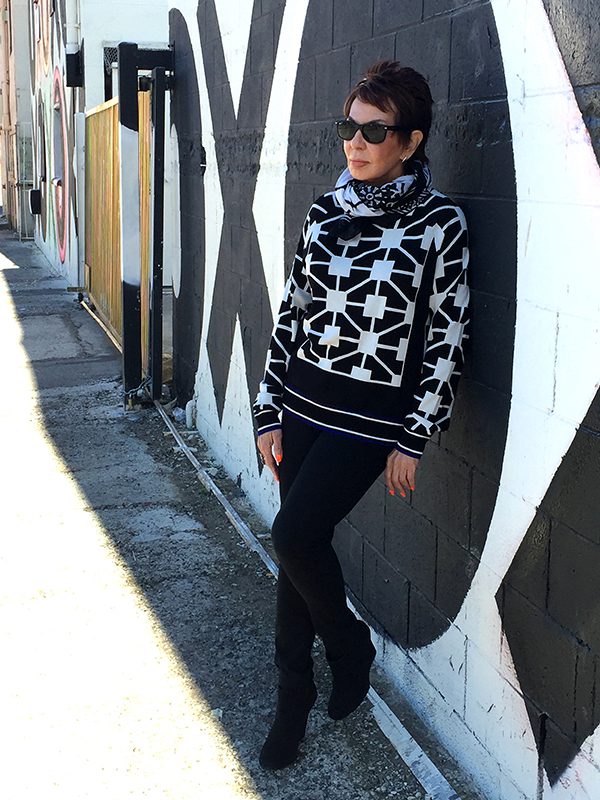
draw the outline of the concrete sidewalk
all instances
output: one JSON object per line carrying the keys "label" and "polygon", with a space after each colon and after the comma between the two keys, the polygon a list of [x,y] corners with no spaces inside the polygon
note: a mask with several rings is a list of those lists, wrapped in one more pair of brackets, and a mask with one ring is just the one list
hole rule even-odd
{"label": "concrete sidewalk", "polygon": [[[302,757],[292,768],[273,774],[261,771],[256,757],[272,717],[275,677],[273,654],[274,581],[260,560],[241,541],[212,495],[203,490],[189,462],[182,456],[155,409],[124,413],[120,390],[120,355],[60,279],[53,278],[36,246],[17,242],[10,231],[0,231],[0,326],[4,350],[4,388],[0,401],[3,434],[0,579],[0,634],[3,645],[0,695],[3,766],[0,776],[0,796],[6,800],[161,799],[263,798],[267,800],[369,800],[373,798],[424,799],[425,793],[374,721],[368,701],[347,720],[336,724],[325,715],[330,682],[321,650],[317,653],[319,700],[311,715]],[[199,436],[186,434],[205,465],[210,459]],[[213,467],[225,487],[228,480]]]}

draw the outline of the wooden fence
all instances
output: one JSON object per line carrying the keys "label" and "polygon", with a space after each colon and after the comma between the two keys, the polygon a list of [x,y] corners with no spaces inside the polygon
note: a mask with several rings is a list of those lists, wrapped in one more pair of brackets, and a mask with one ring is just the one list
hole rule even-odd
{"label": "wooden fence", "polygon": [[[122,288],[120,258],[120,183],[119,160],[119,118],[118,99],[113,99],[95,107],[86,113],[85,222],[85,288],[100,317],[120,343],[122,333]],[[148,374],[148,344],[151,202],[151,139],[150,92],[140,92],[138,96],[139,118],[139,158],[141,277],[140,291],[141,311],[142,367],[144,375]]]}

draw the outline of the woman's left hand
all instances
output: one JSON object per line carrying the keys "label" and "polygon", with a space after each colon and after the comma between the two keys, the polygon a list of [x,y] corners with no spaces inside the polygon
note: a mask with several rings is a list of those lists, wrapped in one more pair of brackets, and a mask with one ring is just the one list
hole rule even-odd
{"label": "woman's left hand", "polygon": [[388,456],[385,473],[385,479],[390,494],[395,494],[396,491],[400,493],[403,498],[410,491],[414,490],[415,486],[415,475],[417,467],[419,463],[419,459],[411,457],[394,449]]}

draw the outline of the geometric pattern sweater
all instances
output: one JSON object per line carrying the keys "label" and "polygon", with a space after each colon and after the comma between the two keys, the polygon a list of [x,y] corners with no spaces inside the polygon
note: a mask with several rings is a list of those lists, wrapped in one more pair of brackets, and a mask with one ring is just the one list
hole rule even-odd
{"label": "geometric pattern sweater", "polygon": [[461,369],[469,315],[468,260],[468,235],[464,215],[453,201],[431,188],[405,213],[360,218],[360,229],[350,241],[339,237],[339,221],[346,212],[335,189],[318,198],[307,214],[267,354],[265,371],[253,409],[259,434],[280,427],[282,409],[317,427],[387,445],[418,459],[431,435],[448,427]]}

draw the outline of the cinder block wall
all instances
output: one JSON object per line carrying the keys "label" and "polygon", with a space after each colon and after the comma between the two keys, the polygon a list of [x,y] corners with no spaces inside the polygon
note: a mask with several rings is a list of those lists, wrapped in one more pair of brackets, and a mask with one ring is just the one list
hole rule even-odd
{"label": "cinder block wall", "polygon": [[[429,444],[419,469],[417,488],[411,502],[387,495],[381,480],[341,528],[337,547],[344,558],[349,585],[401,645],[419,646],[430,642],[448,626],[462,604],[482,550],[496,495],[508,419],[514,333],[516,278],[516,197],[508,112],[500,49],[490,5],[431,2],[401,4],[356,0],[350,3],[311,2],[306,20],[293,108],[288,155],[289,169],[286,195],[288,260],[308,204],[334,184],[345,163],[330,121],[339,116],[345,92],[369,64],[380,58],[395,58],[420,70],[428,77],[437,107],[429,151],[435,185],[461,202],[470,224],[473,253],[473,338],[450,431]],[[465,40],[473,42],[473,49],[464,47]]]}
{"label": "cinder block wall", "polygon": [[[198,427],[266,518],[276,509],[275,493],[256,456],[250,411],[279,297],[303,219],[311,202],[333,185],[344,164],[333,126],[347,90],[373,60],[393,57],[425,73],[437,104],[429,151],[435,186],[459,200],[471,227],[472,338],[450,429],[426,446],[412,499],[389,497],[381,479],[336,531],[336,543],[354,599],[382,636],[381,663],[490,798],[600,797],[597,685],[600,624],[597,595],[600,560],[600,403],[598,391],[600,280],[593,232],[599,224],[600,9],[592,0],[524,0],[518,5],[502,0],[313,0],[245,0],[233,12],[226,3],[201,0],[196,13],[173,7],[170,19],[179,72],[170,115],[178,134],[181,192],[181,289],[176,305],[176,371],[183,395],[195,393]],[[207,149],[207,171],[202,181],[197,162],[200,143]]]}

